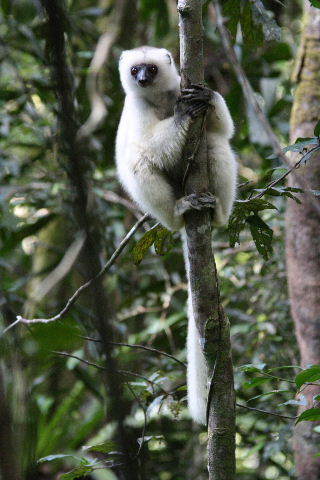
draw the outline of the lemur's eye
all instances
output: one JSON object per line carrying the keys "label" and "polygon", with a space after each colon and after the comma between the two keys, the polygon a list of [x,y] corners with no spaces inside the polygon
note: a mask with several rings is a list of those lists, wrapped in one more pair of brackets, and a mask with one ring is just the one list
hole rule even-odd
{"label": "lemur's eye", "polygon": [[155,65],[151,65],[149,68],[150,74],[151,72],[154,76],[158,71],[158,67]]}
{"label": "lemur's eye", "polygon": [[137,67],[132,67],[131,70],[131,75],[133,76],[137,75],[138,71],[139,71]]}

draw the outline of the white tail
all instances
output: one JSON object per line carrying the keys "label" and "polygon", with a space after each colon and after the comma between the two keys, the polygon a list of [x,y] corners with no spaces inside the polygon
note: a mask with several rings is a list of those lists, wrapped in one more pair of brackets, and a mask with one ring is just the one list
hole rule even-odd
{"label": "white tail", "polygon": [[194,421],[206,425],[206,420],[207,400],[208,390],[207,386],[208,380],[208,373],[206,361],[203,354],[201,346],[200,336],[197,328],[195,322],[192,305],[192,300],[190,291],[189,270],[189,263],[187,253],[186,235],[184,229],[181,233],[183,245],[183,250],[188,283],[188,326],[187,349],[187,381],[188,403],[190,414]]}

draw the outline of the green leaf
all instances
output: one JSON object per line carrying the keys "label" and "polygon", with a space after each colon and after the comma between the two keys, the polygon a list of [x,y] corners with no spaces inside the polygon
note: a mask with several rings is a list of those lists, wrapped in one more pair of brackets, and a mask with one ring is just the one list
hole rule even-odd
{"label": "green leaf", "polygon": [[320,0],[310,0],[311,5],[315,7],[316,8],[320,8]]}
{"label": "green leaf", "polygon": [[162,255],[166,253],[171,249],[173,244],[173,240],[172,233],[165,228],[159,225],[156,225],[143,235],[143,236],[136,244],[132,250],[133,260],[135,264],[139,264],[146,255],[150,247],[154,244],[156,253]]}
{"label": "green leaf", "polygon": [[162,435],[149,435],[151,436],[146,436],[138,438],[137,437],[137,441],[140,446],[145,443],[147,443],[151,440],[158,440],[160,442],[164,440],[164,436]]}
{"label": "green leaf", "polygon": [[153,228],[152,228],[147,232],[143,235],[143,236],[136,244],[132,250],[133,260],[135,264],[139,264],[143,259],[146,255],[149,249],[153,244],[156,238],[156,230],[161,227],[157,226]]}
{"label": "green leaf", "polygon": [[312,382],[316,381],[320,379],[320,365],[315,365],[308,368],[306,369],[301,372],[298,373],[295,379],[297,387],[299,388],[305,383]]}
{"label": "green leaf", "polygon": [[266,365],[265,363],[262,363],[257,365],[251,364],[242,365],[239,369],[240,371],[247,372],[262,372]]}
{"label": "green leaf", "polygon": [[313,408],[306,410],[300,414],[296,422],[297,423],[301,422],[302,421],[319,421],[320,419],[320,408]]}
{"label": "green leaf", "polygon": [[313,137],[309,138],[298,138],[295,142],[295,143],[284,148],[283,151],[284,153],[288,151],[295,151],[303,153],[303,150],[307,147],[313,145],[317,145],[318,143],[318,139]]}
{"label": "green leaf", "polygon": [[154,243],[155,250],[158,255],[163,255],[167,253],[172,249],[174,242],[173,236],[172,232],[163,227],[161,227],[157,230],[156,235],[156,237]]}
{"label": "green leaf", "polygon": [[53,454],[55,455],[50,455],[40,458],[37,462],[38,464],[46,462],[49,462],[66,458],[74,458],[80,460],[84,460],[80,457],[78,457],[74,455],[68,454]]}
{"label": "green leaf", "polygon": [[8,16],[10,14],[11,8],[12,3],[11,0],[1,0],[1,8],[5,16]]}
{"label": "green leaf", "polygon": [[262,199],[252,199],[250,200],[239,200],[235,202],[234,208],[231,217],[230,216],[228,227],[229,239],[231,247],[234,247],[236,243],[240,243],[239,238],[241,231],[245,228],[247,219],[252,213],[255,214],[260,211],[267,209],[277,209],[274,205]]}
{"label": "green leaf", "polygon": [[272,253],[273,249],[272,247],[273,231],[258,215],[252,215],[245,220],[249,223],[250,227],[251,234],[254,241],[257,249],[264,259],[268,261],[268,259]]}
{"label": "green leaf", "polygon": [[91,452],[99,452],[109,454],[107,453],[114,452],[118,449],[118,446],[116,442],[111,441],[107,441],[100,444],[95,445],[91,446],[85,446],[84,445],[83,450]]}
{"label": "green leaf", "polygon": [[65,474],[61,475],[60,479],[63,480],[75,480],[79,478],[80,477],[84,477],[88,475],[86,474],[93,472],[94,470],[95,469],[91,466],[86,465],[80,466]]}
{"label": "green leaf", "polygon": [[[319,120],[316,125],[314,130],[314,134],[316,137],[320,137],[320,120]],[[319,0],[319,4],[320,4],[320,0]]]}
{"label": "green leaf", "polygon": [[251,379],[248,381],[244,382],[243,387],[246,388],[252,388],[263,384],[271,380],[270,379],[269,377],[256,377],[252,379]]}

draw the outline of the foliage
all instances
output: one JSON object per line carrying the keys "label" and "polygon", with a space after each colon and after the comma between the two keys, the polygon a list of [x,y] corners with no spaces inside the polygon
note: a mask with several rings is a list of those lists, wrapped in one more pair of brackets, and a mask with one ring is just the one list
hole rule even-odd
{"label": "foliage", "polygon": [[[81,254],[46,295],[35,303],[34,295],[62,260],[78,233],[72,214],[73,193],[62,167],[64,160],[57,152],[56,101],[45,48],[46,25],[38,2],[1,0],[0,5],[1,18],[0,69],[0,102],[2,109],[0,124],[0,173],[1,329],[24,311],[30,316],[46,318],[60,310],[72,293],[84,281],[85,273]],[[221,293],[231,325],[238,403],[292,417],[303,402],[302,391],[307,382],[319,382],[319,365],[298,371],[297,349],[294,343],[286,290],[284,256],[284,210],[287,197],[299,201],[301,190],[287,187],[284,180],[268,187],[288,169],[274,156],[268,140],[246,103],[230,67],[225,60],[220,39],[210,19],[209,3],[205,16],[206,75],[209,85],[221,91],[226,98],[237,127],[233,144],[240,158],[240,179],[239,196],[227,229],[221,229],[215,234],[214,245],[221,284]],[[204,441],[204,433],[192,427],[186,411],[185,370],[186,308],[187,290],[180,243],[177,236],[150,222],[146,233],[139,231],[103,281],[117,319],[114,326],[116,342],[151,347],[153,351],[118,344],[114,349],[121,369],[141,376],[124,376],[124,395],[127,407],[126,425],[134,443],[145,478],[165,480],[187,478],[205,478],[206,471],[197,449]],[[26,480],[87,478],[101,480],[115,478],[109,468],[119,457],[112,418],[108,417],[110,405],[101,370],[81,360],[102,366],[104,360],[93,324],[94,316],[90,293],[83,295],[62,321],[46,325],[19,326],[1,338],[1,361],[6,371],[4,381],[13,419],[13,431],[18,431],[16,457]],[[175,2],[145,0],[138,3],[136,31],[132,34],[131,23],[119,37],[101,74],[108,114],[104,122],[87,141],[91,165],[91,178],[103,257],[109,258],[130,226],[135,222],[136,206],[127,205],[117,180],[113,161],[115,132],[123,101],[116,64],[121,49],[144,43],[169,47],[177,58],[178,42],[176,24]],[[243,67],[282,145],[288,145],[288,119],[292,101],[290,78],[292,54],[298,43],[296,18],[300,3],[293,0],[293,12],[274,2],[227,0],[223,5],[224,15]],[[285,480],[294,478],[290,440],[293,421],[238,407],[237,450],[239,478],[246,480],[274,479]],[[85,83],[98,38],[113,21],[116,1],[67,1],[69,24],[67,56],[73,71],[79,125],[85,122],[91,110]],[[298,140],[284,149],[309,162],[311,149],[319,145],[319,122],[312,138]],[[317,406],[301,414],[296,421],[319,420]],[[79,358],[60,356],[55,352],[62,351]],[[118,195],[116,202],[109,192]],[[279,25],[283,28],[281,42]]]}

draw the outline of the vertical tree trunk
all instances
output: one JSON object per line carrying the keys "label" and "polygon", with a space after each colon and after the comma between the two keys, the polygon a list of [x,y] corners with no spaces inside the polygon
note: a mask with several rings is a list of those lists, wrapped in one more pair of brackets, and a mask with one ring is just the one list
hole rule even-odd
{"label": "vertical tree trunk", "polygon": [[[204,342],[204,350],[209,369],[209,373],[212,380],[208,401],[208,468],[210,480],[233,480],[235,473],[235,407],[229,324],[220,301],[219,288],[215,261],[212,249],[211,234],[211,221],[209,212],[189,212],[185,215],[188,256],[188,266],[192,306],[197,327]],[[186,87],[192,83],[203,83],[202,2],[198,0],[178,0],[178,8],[180,19],[180,58],[182,86]],[[198,140],[202,133],[201,120],[195,123],[188,136],[188,141],[183,153],[183,160],[190,162],[186,184],[186,194],[206,192],[208,188],[206,142],[204,137],[197,148]]]}
{"label": "vertical tree trunk", "polygon": [[[82,262],[88,279],[94,277],[101,268],[100,255],[101,235],[98,226],[98,220],[95,216],[95,201],[90,182],[91,167],[85,142],[79,140],[77,134],[79,125],[74,92],[74,79],[67,59],[66,38],[68,20],[66,11],[65,0],[40,0],[47,18],[47,23],[45,31],[48,57],[52,72],[52,76],[58,107],[58,136],[59,158],[68,176],[70,186],[73,215],[79,229],[85,233],[86,240],[82,252]],[[113,324],[114,310],[111,298],[107,297],[100,277],[91,285],[92,303],[92,310],[94,318],[94,323],[100,337],[105,363],[106,376],[105,381],[108,394],[108,405],[107,420],[115,422],[115,434],[119,449],[122,453],[122,461],[114,467],[118,480],[137,480],[139,476],[136,455],[136,446],[130,437],[128,429],[123,425],[127,407],[123,397],[123,389],[119,379],[117,363],[110,341],[113,337]]]}
{"label": "vertical tree trunk", "polygon": [[[288,281],[292,315],[295,323],[296,334],[301,356],[301,364],[304,368],[309,364],[320,364],[320,218],[319,214],[311,203],[307,196],[301,195],[301,206],[292,200],[288,200],[286,219],[286,246]],[[291,119],[291,141],[294,142],[299,137],[312,137],[315,125],[320,116],[320,9],[314,8],[306,0],[300,51],[296,71],[296,79],[297,85]],[[320,457],[315,456],[319,451],[319,434],[313,431],[315,424],[311,422],[301,422],[295,427],[294,438],[294,445],[297,476],[299,480],[320,480]],[[309,188],[319,190],[320,186],[320,155],[318,152],[306,165],[298,170],[296,176],[302,176]],[[320,393],[320,388],[310,386],[302,392],[308,400],[308,409],[312,406],[313,396]],[[295,155],[292,155],[292,162],[296,161]]]}

